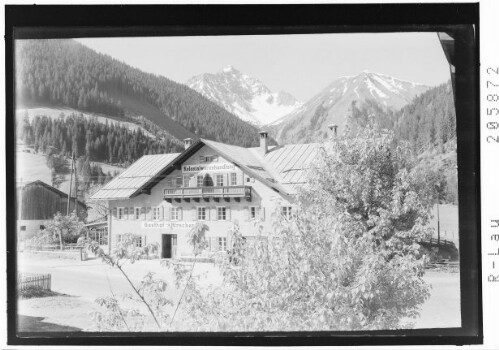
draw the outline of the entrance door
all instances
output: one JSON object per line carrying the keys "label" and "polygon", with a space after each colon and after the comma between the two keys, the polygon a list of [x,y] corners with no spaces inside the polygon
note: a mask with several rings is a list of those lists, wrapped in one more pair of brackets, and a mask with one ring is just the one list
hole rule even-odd
{"label": "entrance door", "polygon": [[161,253],[162,258],[173,258],[176,256],[177,240],[177,235],[173,234],[162,234],[162,255]]}

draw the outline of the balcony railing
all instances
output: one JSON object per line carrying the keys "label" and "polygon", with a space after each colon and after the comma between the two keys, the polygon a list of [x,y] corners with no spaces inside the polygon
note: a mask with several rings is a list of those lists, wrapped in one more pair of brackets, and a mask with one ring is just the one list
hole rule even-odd
{"label": "balcony railing", "polygon": [[252,188],[249,186],[225,186],[221,187],[209,186],[204,187],[190,187],[168,188],[164,189],[164,199],[169,200],[175,199],[178,200],[182,199],[187,200],[193,199],[198,200],[202,198],[208,200],[211,198],[218,201],[221,197],[229,201],[231,197],[239,201],[242,198],[249,200],[251,200]]}

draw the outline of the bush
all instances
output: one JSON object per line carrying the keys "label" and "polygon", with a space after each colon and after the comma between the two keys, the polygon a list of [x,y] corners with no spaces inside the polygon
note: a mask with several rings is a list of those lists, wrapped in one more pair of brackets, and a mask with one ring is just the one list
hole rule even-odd
{"label": "bush", "polygon": [[50,290],[42,289],[41,287],[37,286],[28,286],[22,290],[18,290],[18,298],[23,299],[39,298],[59,295],[59,294]]}

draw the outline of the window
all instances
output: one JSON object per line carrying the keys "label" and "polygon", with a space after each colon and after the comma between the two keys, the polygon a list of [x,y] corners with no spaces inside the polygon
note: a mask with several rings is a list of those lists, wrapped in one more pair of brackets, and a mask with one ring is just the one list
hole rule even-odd
{"label": "window", "polygon": [[39,228],[40,230],[44,230],[45,229],[45,225],[40,225]]}
{"label": "window", "polygon": [[170,207],[170,220],[175,221],[177,221],[181,219],[181,208],[176,207],[172,207],[171,209]]}
{"label": "window", "polygon": [[160,210],[163,208],[159,207],[154,207],[153,210],[152,216],[152,220],[160,220]]}
{"label": "window", "polygon": [[198,207],[197,210],[197,220],[206,220],[206,208],[204,207]]}
{"label": "window", "polygon": [[166,187],[170,187],[169,188],[173,187],[173,179],[169,177],[167,178],[166,179]]}
{"label": "window", "polygon": [[189,175],[184,175],[183,178],[183,186],[186,187],[190,187],[190,182],[191,176]]}
{"label": "window", "polygon": [[176,179],[176,187],[182,187],[182,185],[183,181],[181,176],[178,176]]}
{"label": "window", "polygon": [[219,250],[224,251],[228,250],[227,249],[227,241],[226,237],[218,237],[218,242]]}
{"label": "window", "polygon": [[250,213],[249,217],[251,220],[256,219],[257,219],[257,211],[258,213],[257,207],[250,207],[249,209]]}
{"label": "window", "polygon": [[123,219],[124,208],[120,208],[122,207],[118,208],[117,213],[117,219]]}
{"label": "window", "polygon": [[22,231],[26,231],[26,226],[20,226],[20,230]]}
{"label": "window", "polygon": [[135,247],[139,247],[139,248],[143,246],[143,241],[142,236],[137,235],[135,236],[134,237],[134,243]]}
{"label": "window", "polygon": [[136,207],[135,210],[134,218],[135,220],[139,220],[140,218],[141,209],[140,207]]}
{"label": "window", "polygon": [[231,186],[233,186],[237,185],[237,173],[231,173],[230,177],[231,181]]}
{"label": "window", "polygon": [[223,176],[224,178],[224,176],[220,174],[217,174],[216,177],[216,183],[218,187],[220,187],[224,186]]}
{"label": "window", "polygon": [[292,207],[288,206],[285,206],[281,207],[281,212],[282,216],[288,219],[292,218],[291,217],[291,213]]}
{"label": "window", "polygon": [[226,207],[217,207],[217,220],[226,220],[227,214]]}
{"label": "window", "polygon": [[198,175],[197,178],[197,187],[202,187],[203,185],[203,177],[202,175]]}
{"label": "window", "polygon": [[199,157],[199,161],[201,162],[205,162],[206,160],[205,156],[200,155]]}

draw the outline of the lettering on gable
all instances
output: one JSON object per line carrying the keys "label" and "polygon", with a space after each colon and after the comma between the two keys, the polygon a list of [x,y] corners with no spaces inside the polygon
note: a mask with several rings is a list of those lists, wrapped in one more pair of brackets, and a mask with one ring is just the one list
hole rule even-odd
{"label": "lettering on gable", "polygon": [[194,173],[203,172],[205,173],[210,172],[231,171],[235,171],[236,168],[234,164],[228,163],[222,163],[218,164],[203,164],[187,165],[183,165],[182,168],[182,172],[185,173]]}

